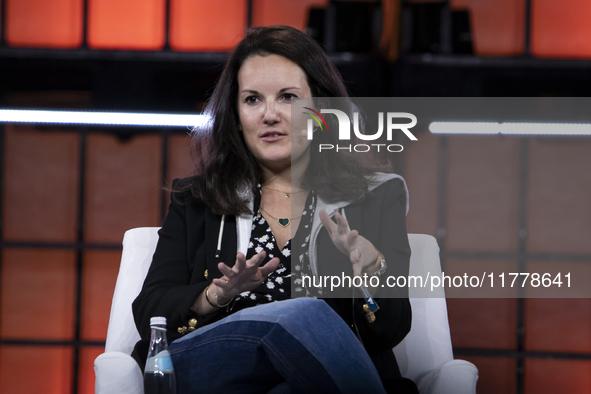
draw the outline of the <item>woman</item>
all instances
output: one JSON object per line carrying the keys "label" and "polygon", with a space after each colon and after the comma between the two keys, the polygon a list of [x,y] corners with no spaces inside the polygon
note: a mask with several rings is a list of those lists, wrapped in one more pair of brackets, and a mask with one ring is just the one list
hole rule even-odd
{"label": "woman", "polygon": [[[173,194],[169,212],[160,231],[158,245],[142,290],[132,307],[142,340],[136,346],[133,355],[143,366],[148,346],[150,316],[166,316],[179,393],[220,391],[230,393],[266,392],[275,387],[289,387],[292,392],[384,392],[415,392],[414,383],[401,379],[392,349],[410,330],[410,306],[403,289],[400,297],[378,300],[380,310],[374,313],[364,310],[364,297],[319,300],[314,298],[291,299],[291,284],[306,275],[323,274],[326,261],[339,261],[350,274],[382,275],[387,260],[389,274],[408,274],[409,248],[404,221],[407,199],[404,181],[393,175],[376,175],[374,171],[340,155],[320,155],[314,147],[330,136],[322,133],[312,141],[292,133],[291,105],[299,99],[348,96],[338,73],[318,45],[299,30],[283,26],[251,29],[232,53],[205,111],[214,119],[208,127],[194,132],[198,176],[173,182]],[[292,243],[306,250],[291,264]],[[296,285],[293,291],[318,297],[317,289],[306,290]]]}

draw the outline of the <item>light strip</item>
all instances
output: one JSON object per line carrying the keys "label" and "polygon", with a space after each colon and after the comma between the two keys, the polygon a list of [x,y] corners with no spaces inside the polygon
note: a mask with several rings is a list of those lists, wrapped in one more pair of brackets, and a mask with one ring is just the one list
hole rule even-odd
{"label": "light strip", "polygon": [[428,129],[435,134],[478,134],[489,135],[494,134],[517,135],[547,135],[564,136],[568,135],[587,136],[591,136],[591,124],[557,123],[524,123],[510,122],[506,123],[484,122],[431,122]]}
{"label": "light strip", "polygon": [[210,118],[206,115],[198,114],[169,114],[147,113],[109,112],[75,111],[41,110],[18,110],[0,109],[0,123],[44,123],[78,125],[126,126],[169,127],[186,127],[201,126],[206,125]]}

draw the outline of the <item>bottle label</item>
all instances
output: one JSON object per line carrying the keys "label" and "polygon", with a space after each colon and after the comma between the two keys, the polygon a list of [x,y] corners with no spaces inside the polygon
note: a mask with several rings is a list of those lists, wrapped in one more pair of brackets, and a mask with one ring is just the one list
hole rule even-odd
{"label": "bottle label", "polygon": [[153,357],[148,358],[146,363],[145,372],[166,371],[173,371],[173,366],[171,358],[168,350],[164,350]]}

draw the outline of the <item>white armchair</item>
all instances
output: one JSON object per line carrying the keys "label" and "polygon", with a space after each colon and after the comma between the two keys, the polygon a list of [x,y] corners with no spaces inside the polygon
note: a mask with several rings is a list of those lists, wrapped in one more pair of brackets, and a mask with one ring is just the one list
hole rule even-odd
{"label": "white armchair", "polygon": [[[438,298],[433,298],[433,294],[423,289],[410,287],[409,295],[412,311],[412,323],[411,330],[400,344],[396,346],[394,350],[402,376],[411,379],[416,383],[421,394],[475,394],[478,371],[475,365],[465,360],[454,360],[444,290],[439,288]],[[439,256],[439,248],[434,237],[423,234],[409,234],[409,240],[411,248],[410,275],[426,278],[428,273],[432,276],[441,276],[441,268]]]}
{"label": "white armchair", "polygon": [[[158,240],[157,227],[132,229],[126,232],[123,241],[123,255],[114,293],[107,335],[105,352],[97,357],[94,363],[96,377],[95,394],[143,394],[143,375],[138,365],[130,355],[134,345],[140,338],[135,326],[131,309],[132,302],[139,293],[150,264]],[[413,315],[412,329],[406,337],[394,350],[402,375],[415,381],[421,394],[476,394],[476,382],[478,378],[478,370],[473,364],[462,360],[454,360],[452,350],[445,298],[417,298],[420,294],[410,289],[410,299]],[[441,274],[438,243],[432,236],[419,234],[408,234],[412,252],[410,270],[411,275]]]}

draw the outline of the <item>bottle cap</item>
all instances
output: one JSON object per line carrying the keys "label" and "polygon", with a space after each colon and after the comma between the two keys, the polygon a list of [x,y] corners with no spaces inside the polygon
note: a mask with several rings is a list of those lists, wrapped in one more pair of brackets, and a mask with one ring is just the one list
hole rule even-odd
{"label": "bottle cap", "polygon": [[150,320],[150,324],[151,326],[156,325],[161,325],[166,326],[166,317],[152,317]]}

